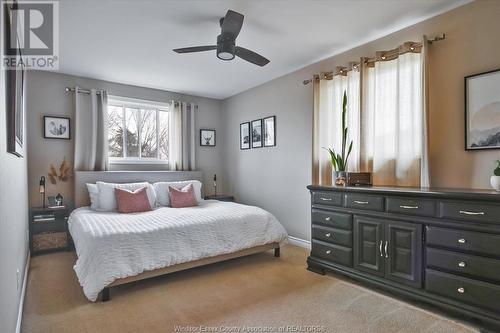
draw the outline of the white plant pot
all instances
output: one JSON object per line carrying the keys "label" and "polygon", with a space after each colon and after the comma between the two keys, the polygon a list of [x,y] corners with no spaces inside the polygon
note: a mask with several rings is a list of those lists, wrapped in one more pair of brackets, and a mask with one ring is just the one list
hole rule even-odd
{"label": "white plant pot", "polygon": [[493,189],[497,190],[495,191],[500,191],[500,176],[491,176],[490,181],[490,183]]}

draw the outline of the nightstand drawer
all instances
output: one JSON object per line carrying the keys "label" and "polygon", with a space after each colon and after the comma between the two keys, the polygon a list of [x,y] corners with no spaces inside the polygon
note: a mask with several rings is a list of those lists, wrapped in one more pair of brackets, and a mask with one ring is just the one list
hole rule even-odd
{"label": "nightstand drawer", "polygon": [[312,230],[312,238],[318,240],[347,247],[352,247],[352,231],[348,231],[344,230],[330,228],[321,226],[313,225]]}
{"label": "nightstand drawer", "polygon": [[387,208],[388,212],[392,213],[396,213],[412,215],[423,216],[436,216],[436,202],[431,200],[412,199],[406,198],[396,198],[388,197],[387,200]]}
{"label": "nightstand drawer", "polygon": [[349,208],[362,209],[367,210],[380,211],[384,211],[384,198],[382,197],[370,195],[346,194],[345,197],[345,206]]}
{"label": "nightstand drawer", "polygon": [[481,222],[498,222],[500,219],[500,205],[494,205],[477,203],[459,202],[440,202],[440,213],[441,217],[445,218],[465,220]]}
{"label": "nightstand drawer", "polygon": [[478,279],[494,281],[500,281],[500,260],[491,259],[472,255],[431,248],[427,248],[426,254],[427,260],[427,267],[471,276]]}
{"label": "nightstand drawer", "polygon": [[329,205],[340,206],[342,205],[342,196],[340,193],[332,192],[313,192],[312,195],[312,200],[313,204]]}
{"label": "nightstand drawer", "polygon": [[313,240],[311,254],[314,256],[333,262],[348,266],[352,266],[352,249],[341,246],[335,245]]}
{"label": "nightstand drawer", "polygon": [[34,234],[50,231],[66,231],[67,229],[67,218],[61,218],[54,220],[50,221],[38,222],[33,222],[32,225],[32,229]]}
{"label": "nightstand drawer", "polygon": [[336,228],[344,229],[348,230],[352,230],[352,215],[348,214],[330,212],[321,210],[313,209],[312,212],[312,223],[319,223],[327,225]]}
{"label": "nightstand drawer", "polygon": [[431,246],[448,248],[455,250],[493,256],[500,257],[500,235],[496,234],[490,234],[479,232],[473,232],[461,230],[442,228],[428,226],[426,229],[426,243]]}
{"label": "nightstand drawer", "polygon": [[431,270],[426,270],[426,290],[433,293],[454,299],[461,302],[492,310],[500,314],[500,286],[454,275]]}

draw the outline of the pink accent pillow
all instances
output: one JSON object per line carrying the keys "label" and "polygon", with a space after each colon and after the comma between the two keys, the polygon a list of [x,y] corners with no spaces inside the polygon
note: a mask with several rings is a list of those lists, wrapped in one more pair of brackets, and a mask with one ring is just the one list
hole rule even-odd
{"label": "pink accent pillow", "polygon": [[190,207],[197,206],[198,202],[195,195],[193,184],[189,184],[181,189],[174,188],[176,187],[169,186],[169,190],[171,207],[176,208]]}
{"label": "pink accent pillow", "polygon": [[133,213],[151,211],[152,209],[146,191],[147,187],[142,187],[142,188],[132,191],[124,189],[115,188],[115,194],[119,213]]}

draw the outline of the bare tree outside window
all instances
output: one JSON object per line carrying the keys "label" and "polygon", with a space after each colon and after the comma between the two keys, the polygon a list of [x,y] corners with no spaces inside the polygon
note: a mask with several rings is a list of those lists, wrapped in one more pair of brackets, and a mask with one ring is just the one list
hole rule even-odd
{"label": "bare tree outside window", "polygon": [[164,108],[139,107],[134,105],[134,107],[128,107],[125,103],[122,105],[110,103],[108,106],[108,136],[109,152],[108,156],[113,159],[121,158],[125,159],[158,160],[168,161],[168,148],[169,120],[168,111]]}

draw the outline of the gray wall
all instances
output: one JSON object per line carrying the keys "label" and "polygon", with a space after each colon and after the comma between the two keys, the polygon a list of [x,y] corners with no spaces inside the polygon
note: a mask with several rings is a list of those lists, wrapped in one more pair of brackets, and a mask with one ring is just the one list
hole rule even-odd
{"label": "gray wall", "polygon": [[[476,1],[374,41],[329,58],[225,100],[223,105],[226,145],[224,154],[226,171],[229,176],[230,187],[242,202],[264,207],[276,215],[292,236],[310,240],[309,197],[305,187],[311,180],[311,150],[313,100],[312,85],[303,86],[302,81],[324,71],[330,71],[337,66],[345,66],[351,61],[358,61],[363,56],[373,56],[377,50],[391,49],[406,41],[419,41],[424,34],[431,36],[446,32],[446,40],[431,45],[429,51],[429,124],[431,186],[440,187],[489,188],[489,179],[499,152],[493,150],[487,151],[466,152],[463,147],[464,137],[464,97],[463,78],[468,75],[500,68],[500,47],[498,43],[491,43],[490,36],[495,31],[500,31],[500,1]],[[277,147],[239,151],[239,123],[268,115],[277,115]]]}
{"label": "gray wall", "polygon": [[[24,272],[28,250],[28,197],[27,174],[27,159],[18,157],[7,153],[6,139],[5,80],[4,75],[5,71],[1,70],[0,75],[0,200],[0,332],[14,332],[15,330]],[[19,279],[17,275],[17,269],[20,273]]]}
{"label": "gray wall", "polygon": [[[197,169],[203,172],[205,192],[210,194],[212,190],[211,179],[214,173],[220,175],[222,191],[224,187],[222,172],[222,156],[223,150],[221,146],[223,141],[221,104],[218,100],[174,93],[165,91],[132,86],[50,72],[34,71],[29,73],[27,84],[27,127],[29,147],[29,169],[28,174],[30,199],[32,204],[40,205],[40,197],[36,190],[40,176],[47,175],[51,163],[58,165],[65,157],[73,166],[74,140],[51,140],[43,138],[43,115],[67,116],[71,117],[71,129],[74,134],[75,111],[74,104],[74,93],[66,92],[64,88],[77,86],[88,89],[93,88],[107,90],[109,94],[127,97],[166,102],[173,99],[196,103],[199,106],[195,120],[196,124],[196,159]],[[199,128],[206,128],[217,129],[217,147],[199,147],[199,132]],[[54,195],[60,192],[65,198],[73,198],[73,182],[68,182],[55,185],[47,184],[48,195]]]}

